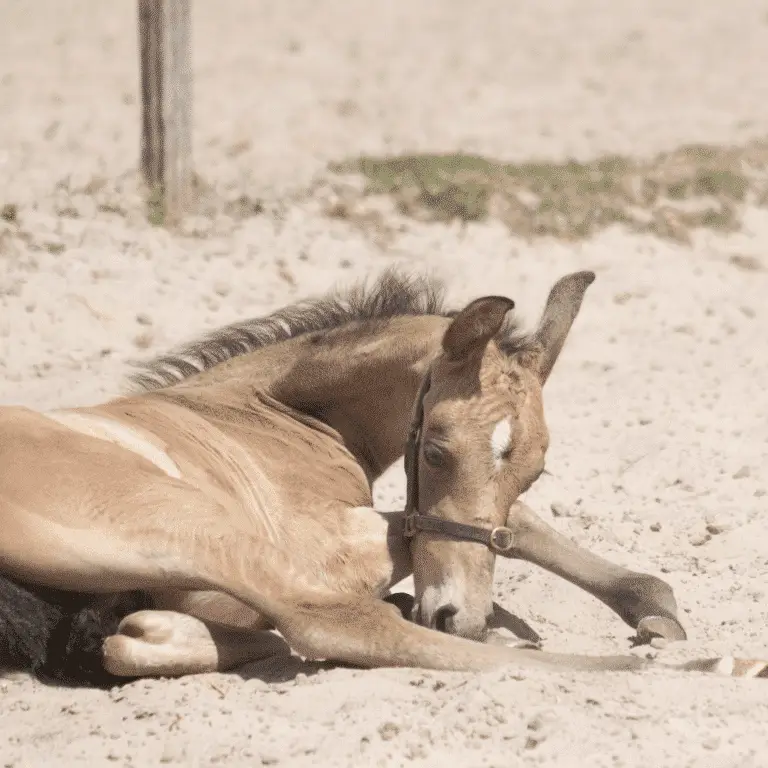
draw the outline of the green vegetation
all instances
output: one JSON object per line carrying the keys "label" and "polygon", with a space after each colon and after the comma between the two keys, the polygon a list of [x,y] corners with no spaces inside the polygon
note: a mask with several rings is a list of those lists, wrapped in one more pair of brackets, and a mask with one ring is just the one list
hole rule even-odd
{"label": "green vegetation", "polygon": [[727,231],[738,230],[745,203],[768,207],[768,142],[755,142],[743,147],[691,145],[646,160],[609,155],[589,161],[507,163],[480,156],[461,154],[424,154],[395,157],[363,157],[332,165],[330,171],[340,180],[349,175],[362,175],[367,183],[355,200],[349,200],[349,189],[344,189],[345,203],[328,211],[330,215],[360,220],[355,211],[366,197],[389,196],[400,213],[420,220],[473,222],[495,217],[504,222],[513,233],[527,238],[546,235],[573,240],[587,237],[616,222],[636,231],[686,241],[692,228],[705,227]]}

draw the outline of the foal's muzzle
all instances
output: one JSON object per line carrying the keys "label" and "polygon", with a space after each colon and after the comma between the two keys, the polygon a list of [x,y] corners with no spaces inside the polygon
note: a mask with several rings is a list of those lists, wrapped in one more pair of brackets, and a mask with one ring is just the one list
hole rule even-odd
{"label": "foal's muzzle", "polygon": [[419,605],[415,605],[412,614],[412,620],[419,624],[444,633],[482,642],[488,634],[489,616],[485,616],[482,620],[478,621],[476,616],[471,618],[467,615],[462,613],[454,604],[450,603],[436,609],[432,615],[428,617],[424,615]]}

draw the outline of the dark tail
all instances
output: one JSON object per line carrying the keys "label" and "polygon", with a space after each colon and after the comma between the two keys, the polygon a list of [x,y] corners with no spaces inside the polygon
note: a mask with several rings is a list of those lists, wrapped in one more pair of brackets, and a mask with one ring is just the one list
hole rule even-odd
{"label": "dark tail", "polygon": [[28,671],[44,682],[58,684],[103,687],[124,683],[126,679],[111,675],[103,669],[102,644],[106,637],[115,633],[120,621],[131,612],[151,607],[147,596],[136,592],[117,595],[85,595],[22,585],[0,575],[0,668]]}

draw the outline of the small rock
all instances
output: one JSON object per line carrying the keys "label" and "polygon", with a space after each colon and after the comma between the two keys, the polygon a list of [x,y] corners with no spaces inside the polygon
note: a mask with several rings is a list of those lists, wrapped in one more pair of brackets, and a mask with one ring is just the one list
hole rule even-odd
{"label": "small rock", "polygon": [[706,530],[709,534],[713,535],[717,535],[723,533],[727,531],[732,527],[730,523],[720,520],[714,520],[709,522],[706,526]]}
{"label": "small rock", "polygon": [[394,739],[399,734],[400,730],[396,724],[392,722],[386,722],[381,725],[378,730],[380,736],[382,740],[387,741]]}
{"label": "small rock", "polygon": [[650,530],[654,532],[658,532],[660,531],[662,526],[659,522],[655,522],[649,525],[650,529]]}
{"label": "small rock", "polygon": [[569,517],[573,516],[571,512],[563,503],[559,502],[553,502],[551,505],[551,511],[554,517]]}
{"label": "small rock", "polygon": [[755,497],[760,498],[765,496],[768,492],[766,489],[761,488],[756,490],[755,489],[754,495]]}
{"label": "small rock", "polygon": [[153,335],[150,331],[146,331],[141,333],[134,337],[133,342],[134,346],[138,349],[144,350],[148,349],[152,346],[153,340]]}
{"label": "small rock", "polygon": [[746,271],[761,271],[765,269],[760,259],[753,255],[747,254],[734,254],[730,256],[729,261],[731,264],[739,269]]}
{"label": "small rock", "polygon": [[532,736],[529,736],[526,740],[525,745],[525,749],[535,749],[539,745],[540,741],[539,739]]}
{"label": "small rock", "polygon": [[713,751],[719,748],[720,744],[720,738],[716,735],[713,734],[706,737],[702,742],[702,747],[708,750]]}
{"label": "small rock", "polygon": [[138,313],[135,318],[137,324],[144,326],[149,326],[153,323],[152,319],[148,314],[144,313]]}
{"label": "small rock", "polygon": [[0,218],[10,223],[18,223],[18,205],[11,203],[5,203],[0,209]]}
{"label": "small rock", "polygon": [[750,477],[751,471],[748,466],[742,466],[738,471],[733,474],[733,479],[742,479]]}
{"label": "small rock", "polygon": [[711,539],[711,535],[708,533],[701,532],[703,533],[697,533],[690,536],[689,541],[690,544],[697,547],[705,544]]}
{"label": "small rock", "polygon": [[655,637],[651,639],[650,644],[653,648],[658,650],[662,650],[668,646],[669,642],[666,638],[659,637]]}
{"label": "small rock", "polygon": [[552,729],[551,715],[547,713],[536,715],[527,723],[527,736],[525,746],[526,749],[534,749],[547,739]]}
{"label": "small rock", "polygon": [[650,645],[637,645],[629,649],[629,654],[638,658],[646,660],[653,660],[657,658],[659,654],[659,649],[652,646],[652,640]]}

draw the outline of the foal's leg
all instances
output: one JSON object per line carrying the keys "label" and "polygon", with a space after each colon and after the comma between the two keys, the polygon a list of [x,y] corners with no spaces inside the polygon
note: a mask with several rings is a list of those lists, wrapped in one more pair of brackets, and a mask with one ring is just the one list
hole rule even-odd
{"label": "foal's leg", "polygon": [[[223,591],[246,604],[269,620],[296,652],[312,660],[326,660],[366,667],[416,667],[430,669],[478,671],[505,665],[561,670],[635,670],[648,665],[636,656],[593,657],[550,653],[483,644],[418,626],[403,619],[398,608],[369,595],[336,594],[306,582],[303,569],[295,567],[289,556],[272,545],[228,526],[226,510],[191,489],[159,484],[143,489],[140,497],[145,506],[121,505],[118,519],[94,518],[89,529],[83,528],[81,518],[71,525],[11,508],[0,538],[0,560],[12,576],[75,591],[92,591],[95,583],[108,592],[167,589]],[[725,671],[718,660],[704,660],[683,667],[735,675],[765,676],[768,663],[730,660]]]}
{"label": "foal's leg", "polygon": [[667,583],[652,575],[631,571],[612,563],[579,547],[539,518],[525,504],[518,502],[512,507],[506,525],[514,532],[514,547],[509,557],[525,560],[552,572],[583,589],[607,605],[632,627],[638,630],[638,636],[646,641],[656,634],[670,640],[686,640],[686,634],[677,617],[677,606],[672,589]]}
{"label": "foal's leg", "polygon": [[113,675],[129,677],[162,676],[167,677],[229,670],[271,656],[290,655],[290,648],[279,636],[269,631],[240,630],[218,626],[186,614],[159,610],[144,610],[129,615],[120,623],[117,633],[105,640],[103,648],[105,669]]}
{"label": "foal's leg", "polygon": [[153,609],[132,613],[121,622],[115,635],[107,638],[104,643],[104,667],[112,674],[131,677],[158,676],[168,677],[211,672],[223,672],[269,656],[290,654],[290,648],[275,633],[264,631],[270,627],[262,616],[231,596],[220,592],[159,590],[151,593]]}
{"label": "foal's leg", "polygon": [[[229,595],[214,591],[192,591],[152,590],[151,595],[153,610],[136,613],[124,619],[115,637],[105,643],[106,668],[114,674],[138,676],[151,675],[169,676],[212,671],[225,671],[279,651],[290,652],[281,640],[282,647],[275,647],[276,635],[257,631],[272,628],[263,616]],[[351,551],[346,557],[334,559],[334,581],[345,586],[344,591],[382,596],[389,584],[398,582],[410,572],[410,556],[408,547],[401,534],[403,514],[377,511],[370,507],[342,511],[354,524],[343,541],[337,542],[338,548]],[[408,609],[403,616],[411,616]]]}
{"label": "foal's leg", "polygon": [[19,507],[9,507],[0,541],[0,560],[12,577],[74,591],[92,591],[96,585],[105,592],[169,589],[222,591],[241,601],[264,616],[296,652],[313,660],[328,660],[364,667],[400,666],[455,670],[480,670],[506,664],[555,668],[603,669],[636,669],[644,663],[634,656],[595,658],[557,655],[478,643],[415,625],[403,619],[397,608],[371,596],[333,593],[308,581],[302,564],[267,542],[231,528],[226,510],[194,489],[150,476],[133,498],[126,493],[118,506],[104,505],[106,511],[86,521],[56,515],[53,507],[44,518]]}

